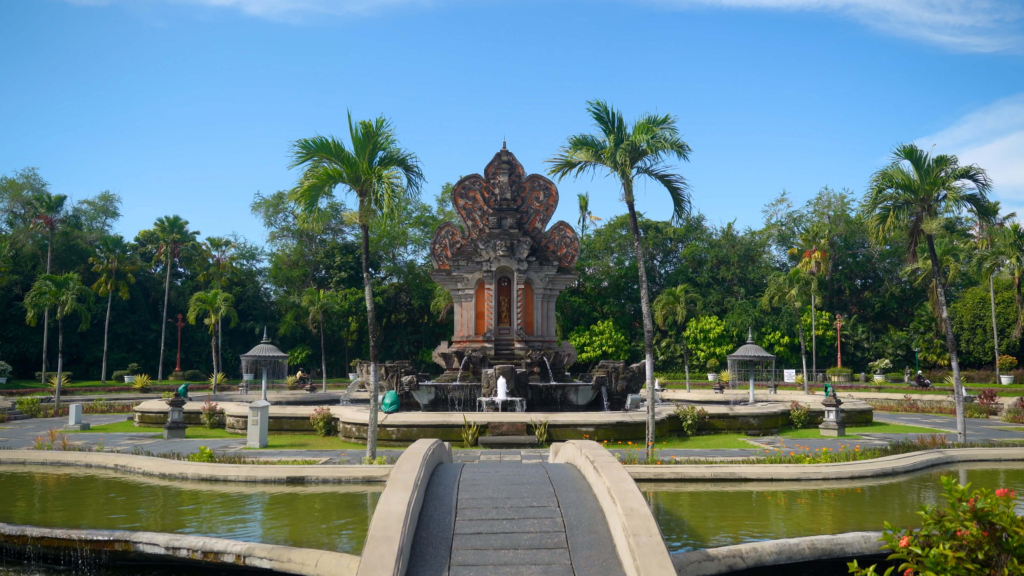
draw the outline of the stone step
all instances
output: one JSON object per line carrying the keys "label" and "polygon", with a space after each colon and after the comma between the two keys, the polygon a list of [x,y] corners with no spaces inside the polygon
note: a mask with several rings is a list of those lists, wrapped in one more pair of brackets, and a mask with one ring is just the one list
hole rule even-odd
{"label": "stone step", "polygon": [[478,437],[478,445],[482,448],[492,448],[497,449],[510,448],[536,448],[538,443],[536,435],[507,435],[505,436],[482,436]]}
{"label": "stone step", "polygon": [[6,411],[0,411],[0,413],[6,414],[8,421],[12,421],[29,419],[30,417],[17,409],[11,409]]}

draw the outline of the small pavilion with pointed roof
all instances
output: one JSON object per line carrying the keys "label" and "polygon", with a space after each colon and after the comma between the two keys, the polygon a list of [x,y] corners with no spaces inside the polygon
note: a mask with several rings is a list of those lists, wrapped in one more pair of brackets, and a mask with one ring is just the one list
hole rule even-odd
{"label": "small pavilion with pointed roof", "polygon": [[738,348],[734,353],[727,355],[728,369],[730,376],[730,381],[738,381],[742,369],[749,369],[749,403],[755,403],[754,391],[755,373],[759,370],[763,372],[770,368],[769,380],[774,379],[775,357],[754,342],[752,336],[752,330],[748,328],[748,341]]}

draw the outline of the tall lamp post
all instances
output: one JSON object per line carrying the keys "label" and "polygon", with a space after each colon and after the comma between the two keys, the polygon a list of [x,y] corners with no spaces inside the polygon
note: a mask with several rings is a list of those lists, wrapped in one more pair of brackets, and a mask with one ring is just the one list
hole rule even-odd
{"label": "tall lamp post", "polygon": [[[179,379],[182,375],[182,371],[180,362],[181,332],[182,329],[185,325],[182,314],[177,314],[177,322],[174,324],[177,328],[177,347],[176,366],[174,372],[174,379]],[[171,322],[171,319],[167,320]]]}

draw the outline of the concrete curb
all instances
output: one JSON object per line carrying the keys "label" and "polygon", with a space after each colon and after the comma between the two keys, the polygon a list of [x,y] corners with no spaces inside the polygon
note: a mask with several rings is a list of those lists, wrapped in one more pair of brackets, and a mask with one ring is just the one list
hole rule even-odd
{"label": "concrete curb", "polygon": [[162,458],[127,454],[65,451],[5,450],[0,452],[0,465],[37,465],[86,467],[99,468],[134,474],[185,480],[261,483],[355,483],[386,482],[393,466],[358,465],[321,466],[317,465],[251,465],[196,463]]}
{"label": "concrete curb", "polygon": [[358,556],[328,551],[236,541],[227,539],[164,533],[102,530],[59,529],[17,525],[0,523],[0,545],[21,550],[31,555],[50,552],[59,557],[75,559],[86,551],[102,555],[135,555],[140,554],[178,560],[260,568],[288,574],[316,576],[355,576],[360,560]]}
{"label": "concrete curb", "polygon": [[378,501],[367,535],[362,554],[363,562],[359,565],[358,576],[403,576],[408,569],[410,554],[422,504],[429,480],[435,468],[440,464],[453,463],[450,445],[436,439],[421,439],[412,444],[399,458],[394,466],[393,474]]}
{"label": "concrete curb", "polygon": [[843,534],[784,539],[713,548],[673,554],[672,561],[679,576],[711,576],[760,567],[781,565],[809,561],[848,558],[881,554],[880,532],[853,532]]}
{"label": "concrete curb", "polygon": [[630,465],[625,467],[631,478],[638,481],[695,481],[804,480],[865,478],[903,474],[945,464],[972,462],[995,462],[1024,461],[1024,447],[1012,448],[971,448],[930,450],[884,457],[865,461],[826,464],[719,464],[695,465]]}
{"label": "concrete curb", "polygon": [[596,442],[587,440],[580,441],[574,440],[552,446],[549,462],[570,464],[579,469],[593,491],[602,509],[619,557],[628,576],[666,576],[675,574],[671,559],[658,526],[643,496],[624,468],[613,455]]}

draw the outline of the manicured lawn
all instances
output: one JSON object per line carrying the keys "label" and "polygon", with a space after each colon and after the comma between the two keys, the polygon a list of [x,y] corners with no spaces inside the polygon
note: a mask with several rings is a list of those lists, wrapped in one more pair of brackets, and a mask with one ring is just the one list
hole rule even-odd
{"label": "manicured lawn", "polygon": [[[891,424],[880,422],[874,422],[869,425],[851,426],[846,427],[846,437],[853,437],[859,434],[868,433],[907,434],[925,434],[946,433],[946,431],[931,428],[897,424]],[[779,435],[785,438],[804,439],[811,439],[822,438],[819,429],[815,427],[796,430],[786,428]]]}
{"label": "manicured lawn", "polygon": [[[73,381],[61,389],[73,394],[92,393],[89,389],[94,388],[128,387],[132,385],[108,380],[105,385],[98,380]],[[18,379],[14,380],[9,379],[7,383],[0,384],[0,390],[40,389],[45,387],[35,380]],[[347,379],[328,379],[328,389],[344,389],[351,382]],[[153,385],[179,385],[183,382],[167,380],[159,383],[154,380]],[[240,384],[241,380],[228,380],[226,384],[235,385]],[[193,382],[193,384],[208,384],[208,380]],[[320,380],[315,382],[319,384]]]}
{"label": "manicured lawn", "polygon": [[[365,449],[365,445],[343,441],[336,437],[321,437],[311,434],[270,434],[268,438],[268,449],[293,449],[344,450]],[[125,433],[148,434],[157,436],[162,434],[161,428],[135,427],[133,422],[127,421],[94,426],[84,433]],[[189,426],[186,430],[186,439],[245,439],[237,434],[232,434],[221,428],[212,429],[196,426]],[[81,432],[68,432],[74,434]]]}
{"label": "manicured lawn", "polygon": [[[752,449],[756,447],[740,439],[747,437],[743,434],[716,434],[691,437],[675,436],[658,438],[656,449]],[[636,442],[610,442],[601,444],[609,449],[643,449],[644,440]]]}

